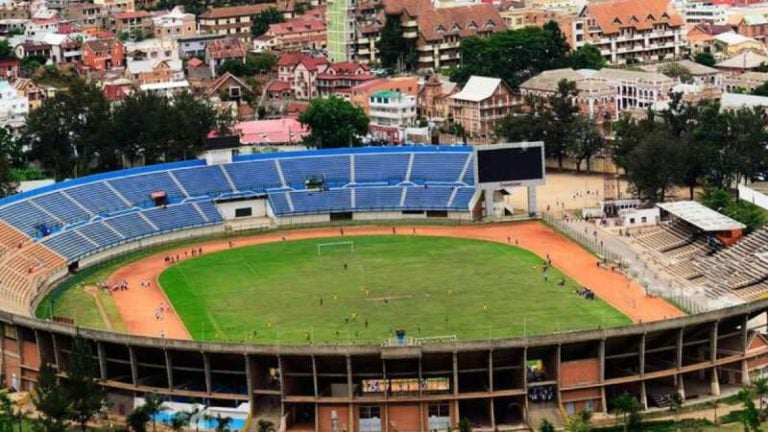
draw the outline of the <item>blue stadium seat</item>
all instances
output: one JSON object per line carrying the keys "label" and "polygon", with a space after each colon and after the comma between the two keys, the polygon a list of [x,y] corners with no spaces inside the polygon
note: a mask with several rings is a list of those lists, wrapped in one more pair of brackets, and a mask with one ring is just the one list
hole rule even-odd
{"label": "blue stadium seat", "polygon": [[263,192],[269,189],[282,187],[275,164],[275,160],[259,160],[233,163],[225,166],[227,172],[239,191],[251,190],[259,192]]}
{"label": "blue stadium seat", "polygon": [[468,210],[469,204],[471,199],[475,192],[475,189],[470,187],[459,187],[458,190],[450,207],[457,210]]}
{"label": "blue stadium seat", "polygon": [[173,175],[178,179],[190,196],[197,196],[208,195],[215,196],[224,193],[232,192],[232,189],[219,166],[207,166],[203,167],[197,167],[177,170],[173,171]]}
{"label": "blue stadium seat", "polygon": [[350,182],[350,155],[335,155],[333,156],[314,156],[283,158],[280,159],[280,163],[285,180],[289,187],[298,188],[304,187],[304,181],[311,177],[325,179],[327,185],[341,186]]}
{"label": "blue stadium seat", "polygon": [[72,188],[66,190],[67,195],[74,199],[79,203],[92,212],[96,214],[121,209],[127,206],[104,182],[96,182]]}
{"label": "blue stadium seat", "polygon": [[197,205],[208,220],[208,222],[222,222],[223,220],[222,216],[218,211],[215,205],[211,202],[198,202]]}
{"label": "blue stadium seat", "polygon": [[400,203],[403,187],[397,186],[391,186],[387,187],[363,187],[355,188],[355,208],[358,210],[379,210],[400,209]]}
{"label": "blue stadium seat", "polygon": [[185,197],[183,193],[178,187],[171,177],[166,172],[158,172],[148,174],[108,180],[109,184],[113,186],[122,196],[135,205],[147,204],[151,203],[150,193],[158,191],[164,191],[169,199],[177,199]]}
{"label": "blue stadium seat", "polygon": [[98,222],[94,223],[90,223],[77,230],[99,245],[99,247],[103,247],[121,242],[124,238],[119,235],[112,229],[103,222]]}
{"label": "blue stadium seat", "polygon": [[361,154],[355,155],[355,183],[362,183],[389,182],[395,181],[400,182],[405,180],[411,153],[393,153],[391,154]]}
{"label": "blue stadium seat", "polygon": [[0,219],[14,226],[29,236],[34,237],[36,233],[36,226],[42,224],[49,227],[53,227],[61,225],[60,221],[31,204],[29,201],[20,201],[0,209]]}
{"label": "blue stadium seat", "polygon": [[65,223],[76,222],[90,217],[90,214],[84,210],[75,203],[60,192],[56,192],[41,196],[30,200]]}
{"label": "blue stadium seat", "polygon": [[105,222],[123,235],[126,239],[130,239],[145,236],[155,231],[154,228],[143,218],[139,212],[128,214],[108,219]]}
{"label": "blue stadium seat", "polygon": [[448,152],[443,153],[415,153],[413,165],[411,173],[410,180],[417,183],[432,182],[447,182],[452,183],[458,181],[469,155],[468,153]]}
{"label": "blue stadium seat", "polygon": [[404,207],[408,209],[421,210],[443,210],[447,209],[449,200],[454,188],[442,186],[416,186],[407,188],[407,193]]}
{"label": "blue stadium seat", "polygon": [[268,198],[270,205],[273,210],[275,214],[280,215],[292,213],[286,197],[286,192],[277,192],[275,193],[270,193]]}
{"label": "blue stadium seat", "polygon": [[194,204],[182,204],[165,207],[158,207],[144,211],[145,216],[157,227],[160,232],[169,231],[190,226],[202,225],[206,223],[205,219],[202,216],[194,207]]}
{"label": "blue stadium seat", "polygon": [[291,192],[290,194],[294,207],[294,213],[302,214],[341,211],[351,211],[351,193],[349,189],[334,189],[336,190],[316,191],[307,191]]}
{"label": "blue stadium seat", "polygon": [[75,230],[70,230],[55,235],[45,240],[43,244],[49,248],[71,260],[75,259],[92,251],[98,249],[98,247],[86,239]]}

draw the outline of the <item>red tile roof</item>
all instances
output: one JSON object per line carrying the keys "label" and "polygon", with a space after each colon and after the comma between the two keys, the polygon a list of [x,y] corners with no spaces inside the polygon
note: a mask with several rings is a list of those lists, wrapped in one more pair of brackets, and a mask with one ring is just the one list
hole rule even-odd
{"label": "red tile roof", "polygon": [[106,100],[110,102],[123,100],[128,96],[121,85],[108,84],[104,86],[102,91]]}
{"label": "red tile roof", "polygon": [[313,57],[309,55],[301,53],[288,53],[280,56],[277,65],[279,67],[283,66],[294,67],[301,63],[309,70],[316,70],[320,66],[329,64],[327,58],[323,57]]}
{"label": "red tile roof", "polygon": [[623,28],[633,28],[637,30],[651,30],[654,24],[665,23],[673,27],[680,27],[683,23],[682,18],[674,9],[669,0],[616,0],[612,1],[588,3],[581,15],[593,17],[604,34],[616,34]]}
{"label": "red tile roof", "polygon": [[214,19],[234,17],[245,16],[251,16],[256,15],[270,7],[277,8],[276,3],[261,3],[263,4],[235,6],[229,7],[212,8],[200,15],[200,18],[207,19]]}
{"label": "red tile roof", "polygon": [[290,83],[284,81],[280,81],[276,80],[271,83],[270,84],[267,89],[267,92],[282,92],[291,90],[291,88]]}
{"label": "red tile roof", "polygon": [[129,19],[144,18],[148,18],[153,17],[151,13],[144,11],[130,11],[128,12],[118,13],[114,15],[115,18],[121,20]]}
{"label": "red tile roof", "polygon": [[195,57],[194,57],[187,61],[187,66],[190,67],[194,68],[199,67],[205,65],[205,63],[201,60]]}
{"label": "red tile roof", "polygon": [[475,4],[473,5],[461,6],[446,8],[429,8],[421,11],[417,17],[417,21],[420,34],[427,41],[439,40],[450,35],[457,35],[461,37],[466,37],[484,33],[506,30],[506,24],[494,6],[490,4]]}
{"label": "red tile roof", "polygon": [[224,39],[211,40],[207,46],[207,50],[210,56],[215,59],[230,58],[241,58],[246,56],[248,51],[248,45],[236,38],[228,38]]}

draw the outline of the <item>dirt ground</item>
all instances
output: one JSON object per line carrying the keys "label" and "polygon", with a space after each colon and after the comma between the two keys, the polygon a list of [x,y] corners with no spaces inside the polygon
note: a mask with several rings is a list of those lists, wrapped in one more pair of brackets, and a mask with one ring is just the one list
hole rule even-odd
{"label": "dirt ground", "polygon": [[[446,227],[430,226],[407,227],[397,226],[396,235],[430,235],[480,239],[504,243],[516,244],[544,258],[549,256],[553,264],[580,284],[593,290],[596,295],[638,323],[682,316],[682,312],[662,299],[646,296],[641,286],[619,273],[597,267],[595,258],[588,252],[543,224],[533,221],[515,223]],[[160,319],[156,319],[155,311],[162,303],[170,304],[158,282],[159,275],[169,265],[164,261],[167,256],[178,256],[180,260],[186,259],[185,250],[190,251],[192,246],[171,251],[166,251],[140,260],[119,269],[110,276],[109,281],[128,281],[129,290],[114,293],[115,304],[129,332],[138,335],[179,339],[191,339],[180,318],[172,308]],[[232,245],[226,240],[206,242],[194,246],[202,248],[204,254],[235,247],[298,239],[340,236],[340,228],[325,228],[272,233],[234,239]],[[392,235],[393,228],[389,226],[375,227],[350,227],[342,229],[345,236],[366,235]],[[151,287],[141,288],[141,280],[151,280]]]}

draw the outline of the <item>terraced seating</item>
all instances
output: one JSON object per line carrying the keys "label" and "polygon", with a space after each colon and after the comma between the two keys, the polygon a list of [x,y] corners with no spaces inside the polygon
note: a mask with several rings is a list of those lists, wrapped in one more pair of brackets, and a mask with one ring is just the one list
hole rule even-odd
{"label": "terraced seating", "polygon": [[354,155],[355,173],[354,179],[356,183],[374,183],[387,182],[391,180],[401,181],[406,178],[411,153],[395,153],[393,154],[360,154]]}
{"label": "terraced seating", "polygon": [[251,190],[263,192],[271,188],[278,188],[282,187],[275,160],[270,159],[268,160],[262,160],[246,161],[229,164],[224,167],[239,191]]}
{"label": "terraced seating", "polygon": [[185,198],[186,196],[167,172],[157,172],[148,174],[108,180],[109,184],[133,205],[147,204],[150,200],[150,193],[157,191],[165,191],[169,199],[174,199]]}
{"label": "terraced seating", "polygon": [[350,183],[351,174],[350,167],[350,155],[335,155],[333,156],[311,156],[296,158],[284,158],[279,161],[286,182],[289,187],[298,188],[303,188],[306,180],[310,177],[324,179],[326,183],[331,185],[340,186]]}
{"label": "terraced seating", "polygon": [[173,171],[173,175],[179,181],[190,196],[199,196],[208,195],[215,196],[220,194],[234,192],[226,178],[220,166],[207,166],[205,167],[199,167],[184,169]]}
{"label": "terraced seating", "polygon": [[758,254],[768,252],[768,228],[762,228],[741,239],[734,245],[709,256],[697,259],[693,266],[704,276],[703,286],[714,295],[725,292],[729,292],[748,300],[764,295],[768,292],[768,261],[764,258],[759,257]]}
{"label": "terraced seating", "polygon": [[410,178],[411,181],[419,183],[426,182],[446,182],[451,183],[458,182],[465,167],[472,155],[465,153],[415,153]]}

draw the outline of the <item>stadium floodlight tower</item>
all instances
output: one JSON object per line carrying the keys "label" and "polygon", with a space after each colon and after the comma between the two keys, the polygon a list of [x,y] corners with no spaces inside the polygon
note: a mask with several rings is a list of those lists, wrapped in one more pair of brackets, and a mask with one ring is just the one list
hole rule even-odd
{"label": "stadium floodlight tower", "polygon": [[[537,213],[536,186],[545,184],[545,175],[544,142],[524,142],[474,146],[475,180],[476,187],[484,198],[485,206],[485,217],[493,216],[496,201],[501,202],[503,207],[503,196],[511,193],[514,188],[527,187],[527,212],[530,217]],[[480,199],[476,203],[476,208],[480,207]]]}

